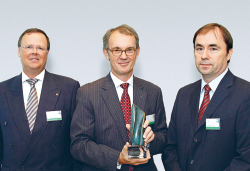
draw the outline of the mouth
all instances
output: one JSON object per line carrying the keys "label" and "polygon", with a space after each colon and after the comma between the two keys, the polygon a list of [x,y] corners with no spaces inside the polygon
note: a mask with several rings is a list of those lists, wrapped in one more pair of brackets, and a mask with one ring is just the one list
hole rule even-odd
{"label": "mouth", "polygon": [[125,66],[129,64],[129,62],[122,62],[117,64],[124,66]]}
{"label": "mouth", "polygon": [[205,66],[210,66],[212,64],[199,64],[202,66],[207,67]]}
{"label": "mouth", "polygon": [[40,59],[38,58],[29,58],[30,61],[38,61]]}

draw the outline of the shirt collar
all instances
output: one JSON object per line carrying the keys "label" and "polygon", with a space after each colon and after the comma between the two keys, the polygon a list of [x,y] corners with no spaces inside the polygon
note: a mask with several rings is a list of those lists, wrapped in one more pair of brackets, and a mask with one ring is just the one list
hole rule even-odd
{"label": "shirt collar", "polygon": [[[45,73],[45,68],[40,74],[35,77],[36,78],[40,81],[43,81]],[[22,82],[25,82],[26,80],[30,79],[22,70]]]}
{"label": "shirt collar", "polygon": [[[213,80],[208,84],[212,91],[213,91],[214,93],[217,88],[223,77],[224,77],[228,70],[228,68],[226,68],[226,70],[221,74]],[[207,83],[203,80],[203,79],[202,77],[201,91],[202,91],[204,87]]]}
{"label": "shirt collar", "polygon": [[116,88],[120,87],[121,84],[125,83],[129,83],[129,85],[133,87],[133,73],[132,76],[125,82],[124,82],[118,78],[111,72],[110,71],[110,75],[113,81]]}

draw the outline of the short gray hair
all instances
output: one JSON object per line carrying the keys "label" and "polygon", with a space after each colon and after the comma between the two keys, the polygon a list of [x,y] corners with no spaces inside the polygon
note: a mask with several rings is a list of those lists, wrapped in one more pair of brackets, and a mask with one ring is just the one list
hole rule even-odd
{"label": "short gray hair", "polygon": [[136,40],[136,49],[138,49],[139,45],[139,37],[136,31],[131,27],[125,24],[119,26],[118,27],[109,29],[105,34],[103,37],[103,48],[107,50],[108,50],[108,41],[110,36],[113,32],[117,30],[122,34],[134,36]]}

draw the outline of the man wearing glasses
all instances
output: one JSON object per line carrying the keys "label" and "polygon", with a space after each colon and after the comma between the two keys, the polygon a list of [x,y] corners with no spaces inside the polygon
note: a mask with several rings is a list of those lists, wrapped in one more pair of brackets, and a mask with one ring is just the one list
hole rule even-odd
{"label": "man wearing glasses", "polygon": [[[126,25],[122,25],[118,27],[108,30],[103,38],[103,53],[110,62],[111,72],[106,76],[92,83],[87,84],[81,87],[77,93],[77,106],[72,120],[71,129],[71,152],[74,158],[80,161],[84,171],[101,170],[114,170],[118,169],[126,171],[133,170],[148,170],[152,171],[157,170],[152,157],[154,155],[162,152],[166,138],[167,127],[166,124],[165,111],[163,103],[162,94],[160,88],[153,84],[133,76],[133,68],[140,51],[138,36],[134,29]],[[148,126],[148,121],[144,123],[145,132],[143,137],[146,144],[150,143],[149,151],[147,151],[147,158],[132,159],[128,159],[129,134],[130,112],[126,113],[130,108],[133,103],[145,112],[146,118],[152,121],[152,125]],[[123,106],[124,98],[127,97],[126,102],[127,107]]]}
{"label": "man wearing glasses", "polygon": [[50,47],[49,39],[45,32],[39,29],[34,28],[24,31],[18,40],[18,55],[21,60],[23,70],[21,74],[6,81],[0,83],[0,124],[1,128],[0,133],[0,154],[1,170],[28,170],[36,171],[40,170],[59,171],[69,171],[74,170],[73,165],[73,159],[70,153],[70,123],[76,105],[75,100],[76,92],[79,87],[79,83],[73,79],[53,74],[46,71],[45,67]]}

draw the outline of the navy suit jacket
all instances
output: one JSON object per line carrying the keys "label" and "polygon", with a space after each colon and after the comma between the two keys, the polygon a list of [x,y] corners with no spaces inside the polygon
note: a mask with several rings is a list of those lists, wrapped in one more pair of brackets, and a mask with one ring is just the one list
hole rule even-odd
{"label": "navy suit jacket", "polygon": [[[73,79],[57,75],[52,74],[46,71],[45,74],[42,89],[34,128],[32,134],[30,134],[27,117],[24,106],[22,86],[22,78],[21,74],[6,81],[0,83],[0,124],[1,128],[0,133],[0,159],[2,166],[1,170],[4,171],[24,170],[31,171],[47,170],[52,171],[69,171],[73,170],[73,160],[70,151],[70,123],[76,105],[75,100],[76,96],[76,92],[79,87],[79,83]],[[62,121],[52,121],[48,122],[46,118],[46,111],[56,111],[61,109],[62,117]]]}
{"label": "navy suit jacket", "polygon": [[[109,73],[108,76],[91,83],[85,85],[80,88],[77,93],[77,106],[72,120],[71,129],[71,134],[72,144],[71,150],[73,157],[81,162],[82,168],[83,171],[115,170],[116,170],[119,155],[122,150],[124,145],[129,141],[122,111],[116,90]],[[133,102],[144,111],[146,115],[155,114],[155,124],[151,125],[152,129],[155,134],[155,138],[150,145],[150,151],[151,155],[162,153],[166,142],[166,136],[167,128],[166,123],[165,110],[162,98],[162,93],[159,87],[151,83],[138,78],[134,77],[133,84]],[[134,166],[134,171],[141,170],[141,171],[148,170],[152,171],[157,170],[152,157],[147,164],[136,166]],[[130,166],[126,165],[122,165],[121,171],[125,170],[128,171]]]}
{"label": "navy suit jacket", "polygon": [[[166,170],[181,171],[236,171],[250,171],[250,83],[235,76],[229,71],[228,71],[219,84],[198,126],[198,114],[201,85],[201,80],[186,86],[180,89],[177,95],[172,114],[167,137],[167,146],[162,157],[164,165]],[[220,130],[206,130],[206,118],[220,118]]]}

